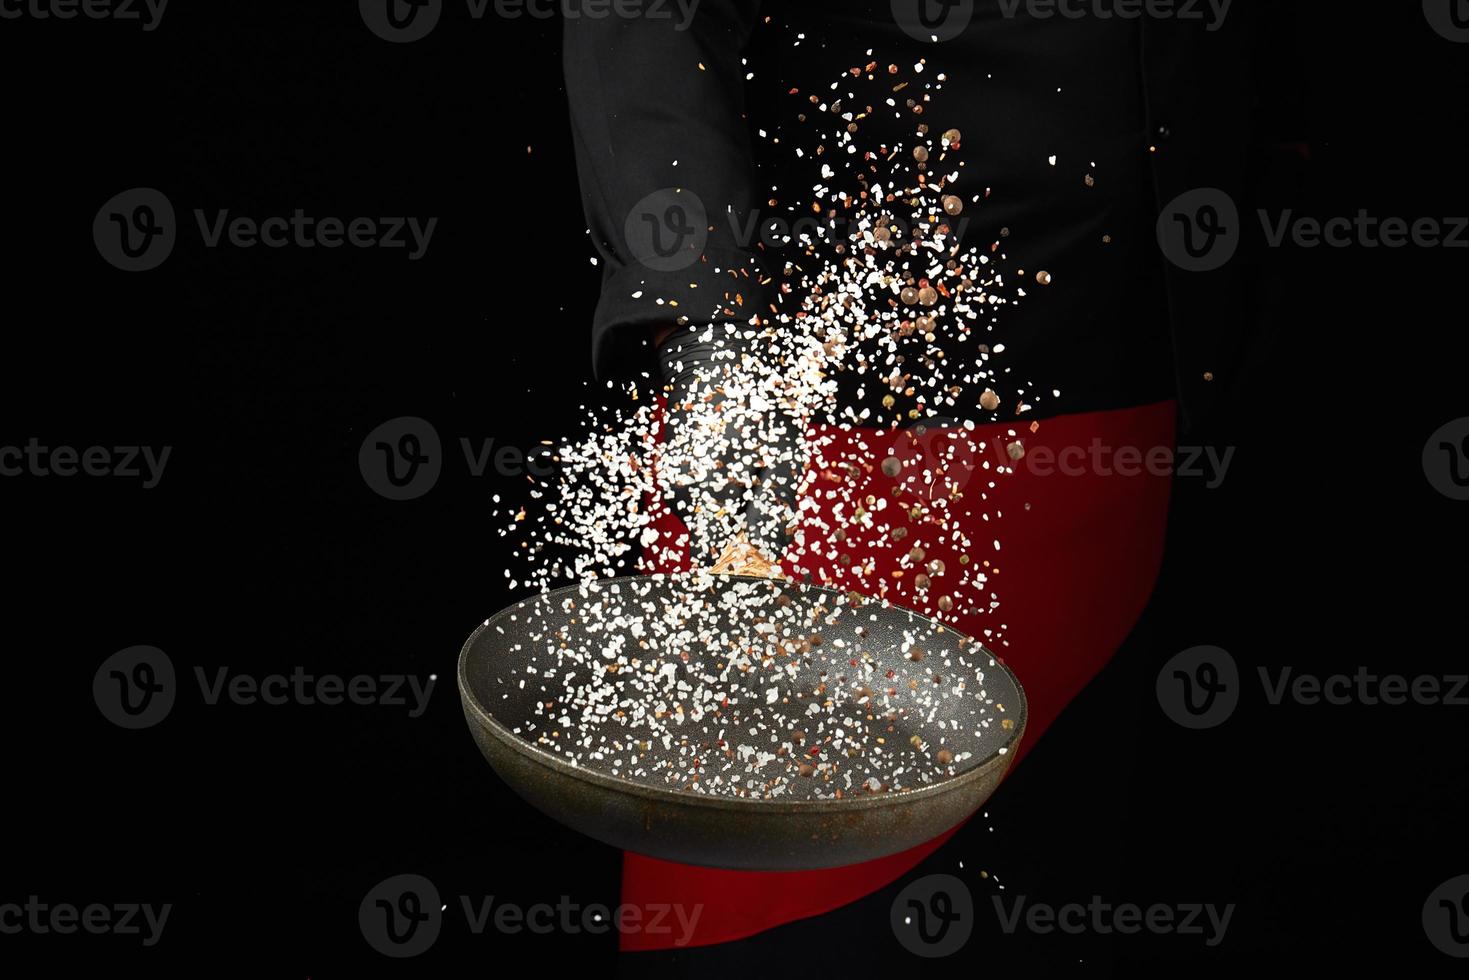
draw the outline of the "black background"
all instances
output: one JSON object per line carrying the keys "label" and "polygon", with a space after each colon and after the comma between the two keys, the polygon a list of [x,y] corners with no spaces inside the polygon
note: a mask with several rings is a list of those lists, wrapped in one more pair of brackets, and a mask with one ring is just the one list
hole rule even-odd
{"label": "black background", "polygon": [[[421,959],[395,964],[370,951],[357,928],[357,902],[376,881],[404,871],[428,875],[446,896],[616,904],[617,853],[545,820],[499,785],[468,738],[453,688],[453,658],[468,631],[511,598],[487,497],[524,481],[470,477],[456,446],[461,437],[523,447],[571,432],[590,369],[584,337],[597,286],[572,169],[555,20],[471,21],[453,3],[431,38],[396,47],[369,34],[351,3],[171,6],[156,32],[109,21],[0,20],[7,183],[0,444],[173,446],[163,482],[25,476],[0,479],[7,567],[5,848],[0,901],[174,903],[161,943],[147,950],[127,936],[0,936],[0,962],[309,976],[618,967],[612,936],[467,934],[452,898],[443,938]],[[1181,939],[1004,936],[985,918],[962,955],[919,962],[892,941],[882,903],[839,914],[817,940],[780,930],[763,941],[777,956],[856,973],[1038,967],[1043,975],[1290,962],[1314,966],[1412,962],[1416,976],[1462,969],[1428,945],[1418,919],[1429,891],[1469,868],[1464,799],[1466,708],[1244,707],[1222,728],[1187,734],[1163,717],[1151,692],[1158,666],[1181,648],[1215,642],[1241,662],[1323,671],[1463,672],[1463,508],[1432,491],[1418,461],[1429,433],[1464,412],[1463,251],[1405,249],[1301,251],[1271,363],[1213,439],[1239,448],[1222,488],[1179,481],[1164,576],[1139,634],[988,803],[988,814],[917,872],[985,868],[1032,899],[1237,902],[1226,944],[1215,951]],[[1447,216],[1467,210],[1469,49],[1434,35],[1414,3],[1386,10],[1295,5],[1313,156],[1300,207],[1306,213]],[[163,189],[187,223],[194,207],[250,215],[439,216],[425,259],[380,250],[204,249],[189,227],[162,268],[129,276],[101,261],[89,230],[102,202],[135,185]],[[205,707],[192,686],[193,668],[439,676],[425,716],[383,707]],[[159,727],[126,733],[103,719],[88,692],[100,661],[134,643],[160,646],[187,678],[179,705]],[[403,414],[430,419],[449,451],[440,483],[416,502],[385,501],[363,482],[356,451],[372,427]],[[1101,745],[1090,732],[1122,718],[1116,741]],[[988,906],[991,886],[970,877],[976,902]]]}

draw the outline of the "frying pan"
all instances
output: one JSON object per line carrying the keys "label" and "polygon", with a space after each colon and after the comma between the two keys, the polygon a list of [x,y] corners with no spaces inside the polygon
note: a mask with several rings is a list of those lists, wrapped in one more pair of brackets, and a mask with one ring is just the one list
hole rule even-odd
{"label": "frying pan", "polygon": [[[906,681],[939,684],[930,675],[939,668],[966,679],[963,694],[934,699],[931,708],[880,717],[889,749],[864,762],[873,780],[834,798],[830,784],[796,778],[782,795],[729,796],[688,784],[671,786],[667,773],[677,767],[676,752],[655,738],[641,743],[637,769],[618,758],[577,757],[561,744],[532,743],[531,733],[551,729],[537,713],[538,703],[557,692],[535,659],[547,657],[547,637],[558,632],[575,640],[590,620],[585,586],[568,586],[508,607],[474,630],[460,652],[458,682],[464,714],[477,745],[501,779],[537,809],[565,825],[615,847],[670,861],[729,869],[776,871],[842,866],[886,856],[931,840],[970,816],[992,793],[1010,764],[1025,727],[1026,701],[1014,674],[979,644],[947,627],[902,608],[815,585],[723,573],[702,578],[698,587],[710,601],[705,616],[720,617],[720,598],[732,590],[770,589],[784,594],[783,605],[805,604],[847,615],[839,630],[859,623],[866,676],[892,678],[892,690],[907,693]],[[856,644],[837,641],[813,646],[801,660],[791,690],[847,678]],[[628,591],[665,608],[686,600],[694,579],[680,576],[634,576],[597,582],[597,595]],[[937,737],[952,751],[950,766],[934,765],[931,747]],[[911,655],[916,637],[927,652],[921,665]],[[772,762],[771,769],[792,768],[790,757]],[[720,656],[716,651],[694,651],[695,660]]]}

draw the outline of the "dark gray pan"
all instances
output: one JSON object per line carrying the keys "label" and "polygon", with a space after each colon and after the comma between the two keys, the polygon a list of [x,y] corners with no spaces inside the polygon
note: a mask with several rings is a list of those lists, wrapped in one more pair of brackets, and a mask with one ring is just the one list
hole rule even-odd
{"label": "dark gray pan", "polygon": [[[466,720],[482,753],[502,779],[523,798],[553,819],[610,845],[657,858],[689,864],[744,870],[799,870],[847,865],[894,854],[927,841],[962,822],[985,802],[1006,772],[1025,729],[1026,701],[1014,674],[977,643],[969,642],[964,659],[983,666],[986,701],[1001,704],[1013,727],[991,726],[978,736],[961,723],[954,750],[971,753],[952,775],[927,785],[834,799],[747,798],[706,794],[635,780],[584,764],[574,765],[512,732],[530,718],[540,693],[531,686],[519,687],[531,657],[515,644],[531,639],[527,609],[553,626],[571,619],[560,607],[560,598],[579,589],[572,585],[505,609],[473,632],[461,650],[457,679]],[[865,602],[866,650],[902,678],[915,668],[898,650],[904,632],[934,628],[932,621],[900,607]],[[835,603],[843,594],[817,586],[771,582],[798,601]],[[823,668],[839,672],[848,668],[847,654],[827,644],[811,651],[812,678]],[[607,580],[643,588],[675,589],[670,578],[652,587],[648,577]],[[958,648],[961,635],[946,627],[930,639]],[[939,717],[965,709],[960,698],[939,702]],[[911,734],[899,719],[895,742],[905,743]]]}

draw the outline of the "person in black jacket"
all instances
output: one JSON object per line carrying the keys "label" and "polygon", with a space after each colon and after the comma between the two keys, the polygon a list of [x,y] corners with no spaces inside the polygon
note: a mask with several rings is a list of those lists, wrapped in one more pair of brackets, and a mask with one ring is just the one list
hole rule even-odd
{"label": "person in black jacket", "polygon": [[[919,124],[963,133],[965,178],[985,190],[967,233],[971,241],[1002,241],[1009,262],[1050,285],[1026,284],[1027,297],[998,316],[985,342],[1005,352],[1005,370],[986,380],[997,399],[966,390],[958,399],[976,423],[1012,425],[1024,400],[1026,425],[1041,419],[1076,438],[1173,444],[1175,418],[1197,430],[1207,425],[1228,393],[1244,391],[1246,365],[1262,331],[1257,255],[1240,216],[1249,215],[1252,189],[1285,132],[1274,128],[1286,99],[1262,109],[1269,62],[1257,29],[1258,8],[1225,5],[1194,19],[1177,16],[1100,16],[1094,5],[1047,17],[1037,4],[850,0],[761,5],[757,0],[703,0],[687,22],[651,16],[653,5],[567,18],[564,29],[567,93],[586,217],[605,272],[591,336],[598,376],[672,378],[670,365],[708,324],[747,324],[776,309],[775,272],[792,257],[768,236],[749,235],[775,216],[769,201],[797,195],[816,181],[811,158],[791,152],[809,140],[799,126],[805,92],[828,94],[831,82],[873,62],[920,83],[944,76],[936,91],[914,84],[896,93],[881,77],[870,81],[879,108],[861,123],[868,146],[901,144]],[[676,887],[689,888],[688,899],[741,910],[707,918],[697,943],[722,942],[821,912],[871,892],[918,863],[919,853],[842,875],[763,876],[685,869],[629,854],[625,868],[625,900],[667,899]],[[1036,567],[1093,554],[1126,590],[1118,604],[1141,610],[1156,571],[1167,492],[1140,492],[1137,512],[1080,487],[1069,499],[1074,526],[1134,525],[1144,543],[1124,554],[1100,539],[1056,540],[1056,554],[1032,554]],[[1110,647],[1051,661],[1039,673],[1068,677],[1039,715],[1058,710],[1112,652]],[[921,90],[934,94],[915,111],[905,101]]]}

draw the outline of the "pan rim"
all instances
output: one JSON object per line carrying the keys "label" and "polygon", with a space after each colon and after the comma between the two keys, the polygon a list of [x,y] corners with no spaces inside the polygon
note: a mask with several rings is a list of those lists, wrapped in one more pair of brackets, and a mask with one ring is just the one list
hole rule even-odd
{"label": "pan rim", "polygon": [[[940,796],[961,788],[1010,763],[1028,722],[1028,703],[1024,689],[1014,671],[990,649],[959,629],[885,600],[874,600],[967,638],[987,654],[1014,686],[1018,699],[1015,728],[1004,743],[977,764],[952,777],[929,785],[841,799],[787,800],[712,795],[648,785],[573,764],[519,737],[482,705],[467,682],[467,665],[474,642],[501,617],[542,595],[554,595],[561,591],[581,588],[581,584],[574,584],[512,603],[482,622],[470,635],[461,647],[456,674],[461,703],[477,724],[504,745],[533,762],[562,775],[581,780],[606,789],[651,800],[723,810],[755,811],[765,813],[831,813],[898,805],[920,799]],[[646,582],[652,576],[636,575],[597,580],[598,585]],[[837,590],[818,585],[807,586],[840,595]]]}

